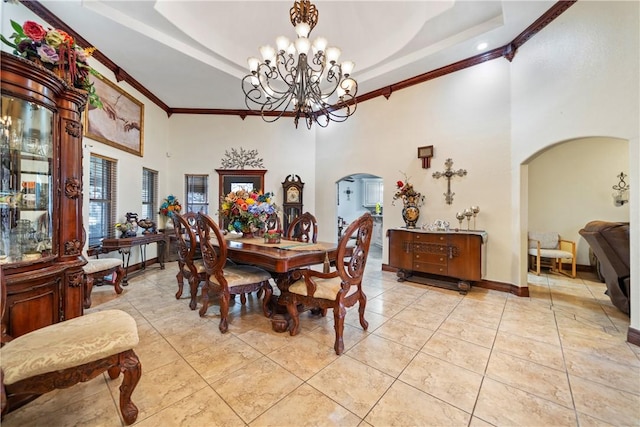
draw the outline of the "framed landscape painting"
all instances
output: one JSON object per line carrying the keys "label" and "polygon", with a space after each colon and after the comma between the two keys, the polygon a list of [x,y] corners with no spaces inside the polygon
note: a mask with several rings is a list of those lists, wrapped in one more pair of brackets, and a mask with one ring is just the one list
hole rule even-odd
{"label": "framed landscape painting", "polygon": [[88,104],[85,116],[84,136],[136,155],[143,157],[144,104],[137,100],[106,78],[89,75],[90,78],[103,105],[102,109],[96,108]]}

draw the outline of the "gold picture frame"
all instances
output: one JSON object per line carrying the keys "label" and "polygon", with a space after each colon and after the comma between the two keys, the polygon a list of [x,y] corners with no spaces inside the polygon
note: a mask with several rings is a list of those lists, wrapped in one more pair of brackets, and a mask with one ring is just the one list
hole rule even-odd
{"label": "gold picture frame", "polygon": [[84,136],[133,154],[143,157],[144,111],[144,104],[104,77],[89,75],[90,80],[94,85],[96,92],[103,104],[103,108],[99,109],[87,104],[84,122]]}

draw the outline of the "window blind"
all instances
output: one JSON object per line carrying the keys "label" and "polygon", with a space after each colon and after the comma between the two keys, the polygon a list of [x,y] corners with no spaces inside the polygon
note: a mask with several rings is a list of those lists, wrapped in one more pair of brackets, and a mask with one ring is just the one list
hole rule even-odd
{"label": "window blind", "polygon": [[115,236],[116,211],[117,203],[117,160],[93,154],[91,154],[90,161],[89,186],[89,220],[88,231],[89,247],[95,247],[100,245],[103,238],[110,238]]}
{"label": "window blind", "polygon": [[208,213],[208,175],[201,175],[187,174],[185,177],[185,189],[186,199],[185,212],[199,212]]}
{"label": "window blind", "polygon": [[157,203],[158,197],[158,172],[147,168],[143,168],[142,183],[142,211],[139,218],[143,219],[148,218],[155,221],[158,213],[158,207]]}

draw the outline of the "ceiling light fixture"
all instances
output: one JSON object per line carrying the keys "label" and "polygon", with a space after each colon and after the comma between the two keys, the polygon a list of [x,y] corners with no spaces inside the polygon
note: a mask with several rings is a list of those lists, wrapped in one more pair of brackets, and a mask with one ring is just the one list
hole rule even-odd
{"label": "ceiling light fixture", "polygon": [[[325,128],[330,121],[343,122],[356,111],[357,82],[350,76],[355,64],[351,61],[337,62],[341,52],[338,47],[327,47],[328,43],[324,37],[317,37],[311,45],[308,36],[318,21],[318,9],[308,0],[294,1],[294,5],[290,10],[290,20],[297,34],[297,39],[292,43],[287,37],[281,36],[276,39],[277,50],[268,45],[260,47],[262,62],[254,56],[248,59],[250,73],[242,79],[242,86],[245,96],[245,103],[250,110],[260,111],[263,121],[274,122],[288,112],[292,113],[296,129],[299,119],[303,118],[309,130],[314,122]],[[310,48],[313,53],[307,57]]]}
{"label": "ceiling light fixture", "polygon": [[486,49],[488,47],[488,43],[484,42],[482,42],[477,45],[477,50],[481,51]]}

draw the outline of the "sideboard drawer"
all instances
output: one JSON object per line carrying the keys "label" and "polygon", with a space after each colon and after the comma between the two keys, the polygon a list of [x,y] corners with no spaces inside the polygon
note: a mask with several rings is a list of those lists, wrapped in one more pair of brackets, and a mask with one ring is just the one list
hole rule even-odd
{"label": "sideboard drawer", "polygon": [[425,253],[414,252],[414,263],[426,263],[442,265],[447,265],[447,257],[443,249],[443,253],[439,254]]}
{"label": "sideboard drawer", "polygon": [[437,243],[446,244],[447,239],[447,235],[443,234],[419,234],[417,232],[414,236],[414,243],[420,243],[424,242],[429,243]]}
{"label": "sideboard drawer", "polygon": [[419,271],[419,272],[435,274],[442,275],[447,275],[447,271],[448,271],[446,263],[444,264],[435,264],[423,262],[414,262],[414,271]]}

